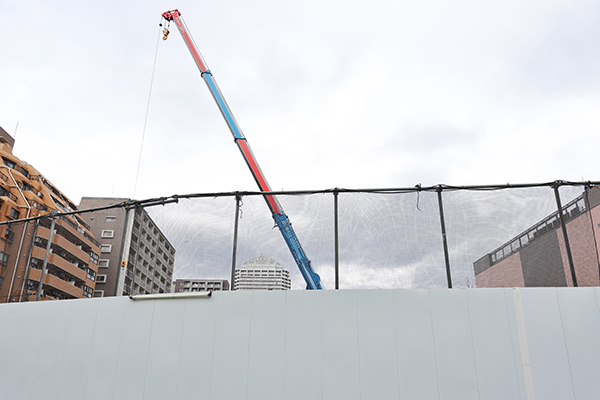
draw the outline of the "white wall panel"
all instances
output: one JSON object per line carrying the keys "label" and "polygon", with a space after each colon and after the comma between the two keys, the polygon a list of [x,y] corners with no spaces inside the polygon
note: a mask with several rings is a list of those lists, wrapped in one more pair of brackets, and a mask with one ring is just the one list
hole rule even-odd
{"label": "white wall panel", "polygon": [[[121,334],[124,323],[124,311],[126,303],[132,301],[127,298],[101,298],[88,300],[74,300],[80,302],[85,302],[86,306],[90,307],[90,318],[95,319],[95,326],[89,355],[89,359],[84,390],[84,399],[113,399],[115,381],[120,345],[121,347]],[[97,302],[96,315],[92,311],[92,302]],[[58,305],[54,312],[60,312]]]}
{"label": "white wall panel", "polygon": [[[187,400],[195,398],[210,399],[211,395],[213,362],[215,356],[214,352],[215,332],[218,295],[212,298],[198,299],[186,299],[183,306],[184,312],[182,319],[183,327],[180,349],[177,354],[179,358],[176,396],[177,400]],[[169,301],[164,302],[169,305]]]}
{"label": "white wall panel", "polygon": [[476,371],[470,319],[465,290],[429,290],[432,311],[434,342],[439,384],[440,400],[452,400],[456,399],[467,400],[480,399]]}
{"label": "white wall panel", "polygon": [[69,304],[65,313],[69,312],[69,323],[67,331],[65,335],[65,348],[61,363],[57,370],[60,376],[52,387],[51,393],[59,393],[66,398],[81,399],[84,395],[87,372],[90,365],[90,352],[96,326],[96,316],[100,302],[96,301],[88,304],[83,301],[72,300]]}
{"label": "white wall panel", "polygon": [[250,323],[248,389],[247,396],[251,399],[260,399],[265,400],[274,399],[281,400],[284,396],[284,389],[285,377],[284,373],[285,363],[285,323],[286,301],[285,292],[281,291],[270,292],[266,291],[253,291],[251,298],[252,306]]}
{"label": "white wall panel", "polygon": [[[27,398],[30,388],[24,386],[25,382],[23,377],[28,375],[31,368],[32,357],[37,355],[37,347],[39,342],[35,340],[35,335],[39,336],[39,326],[33,327],[35,321],[30,319],[38,315],[28,304],[5,304],[0,307],[0,386],[2,390],[2,395],[8,398]],[[34,350],[28,351],[30,346],[34,346]]]}
{"label": "white wall panel", "polygon": [[395,330],[400,398],[411,399],[421,399],[426,400],[439,398],[438,385],[431,310],[428,290],[393,290]]}
{"label": "white wall panel", "polygon": [[[37,329],[32,329],[27,333],[28,341],[21,342],[21,346],[32,346],[32,350],[37,348],[37,355],[30,360],[24,379],[23,391],[21,395],[26,394],[25,398],[38,398],[43,391],[43,387],[51,387],[54,380],[58,377],[57,372],[64,351],[65,343],[66,325],[68,325],[68,307],[62,307],[63,313],[56,313],[48,312],[52,305],[46,304],[38,304],[33,313],[33,320],[35,322]],[[22,325],[21,332],[27,327]],[[51,398],[56,398],[55,395],[51,394]],[[20,373],[26,372],[22,370]]]}
{"label": "white wall panel", "polygon": [[600,386],[598,382],[600,375],[600,325],[600,312],[596,296],[597,288],[581,288],[576,291],[560,289],[556,291],[559,303],[561,320],[563,327],[575,398],[580,399],[600,399]]}
{"label": "white wall panel", "polygon": [[506,307],[507,307],[507,318],[509,323],[511,334],[512,351],[515,361],[515,365],[520,396],[518,397],[521,399],[527,399],[525,379],[525,372],[522,360],[523,359],[523,355],[521,351],[519,339],[519,332],[517,322],[517,314],[516,309],[514,288],[506,288],[503,289]]}
{"label": "white wall panel", "polygon": [[530,290],[521,290],[527,331],[527,335],[536,395],[536,400],[553,400],[557,399],[566,400],[574,399],[573,387],[570,375],[571,374],[560,312],[555,288],[540,288],[534,291]]}
{"label": "white wall panel", "polygon": [[385,399],[398,398],[399,392],[398,383],[398,370],[396,354],[394,314],[393,309],[393,299],[391,290],[375,290],[371,291],[357,291],[358,331],[360,370],[360,390],[362,398],[374,398]]}
{"label": "white wall panel", "polygon": [[148,353],[148,358],[145,370],[145,382],[143,394],[143,399],[161,399],[172,398],[177,391],[177,379],[179,363],[179,356],[181,351],[182,331],[184,319],[184,299],[176,299],[169,301],[155,302],[152,319],[151,329],[149,330],[150,338]]}
{"label": "white wall panel", "polygon": [[505,298],[505,289],[490,289],[485,291],[471,289],[466,291],[469,309],[479,392],[481,398],[493,400],[518,399],[523,395],[520,391],[517,366],[521,361],[520,352],[513,352],[513,345],[511,327],[507,314],[514,312],[514,308],[508,310]]}
{"label": "white wall panel", "polygon": [[251,292],[242,291],[215,295],[208,301],[217,301],[217,315],[215,327],[215,332],[211,399],[245,399],[247,395],[249,348],[251,307]]}
{"label": "white wall panel", "polygon": [[322,320],[321,352],[322,372],[322,399],[332,399],[355,400],[360,399],[360,366],[358,346],[357,295],[357,291],[323,291],[320,295],[322,299],[322,308],[321,312]]}
{"label": "white wall panel", "polygon": [[30,377],[36,382],[31,385],[32,390],[30,396],[33,399],[44,397],[51,399],[59,399],[57,391],[61,389],[58,384],[62,374],[61,368],[64,362],[69,362],[64,357],[70,344],[67,344],[66,340],[68,335],[70,319],[73,307],[65,306],[62,312],[55,315],[50,312],[44,312],[38,321],[40,329],[38,333],[41,337],[37,360],[32,368]]}
{"label": "white wall panel", "polygon": [[600,399],[600,288],[530,289],[520,289],[517,302],[512,289],[237,292],[218,292],[209,298],[132,301],[127,297],[0,305],[0,397],[11,399],[192,399],[344,399],[389,398],[434,400],[455,399],[468,400],[527,399],[523,363],[531,364],[533,392],[537,400]]}
{"label": "white wall panel", "polygon": [[[94,334],[96,327],[96,318],[99,301],[88,302],[73,300],[65,308],[64,314],[69,314],[69,322],[65,329],[65,348],[62,356],[60,365],[55,369],[60,376],[56,379],[56,383],[52,387],[51,392],[57,394],[59,399],[66,398],[83,398],[84,395],[87,372],[90,367],[90,355]],[[45,394],[36,398],[45,398],[47,391]],[[54,312],[48,312],[52,316]]]}
{"label": "white wall panel", "polygon": [[321,399],[322,387],[322,366],[321,355],[322,351],[321,342],[322,331],[321,316],[321,305],[322,291],[286,291],[286,320],[285,343],[285,400],[302,400]]}
{"label": "white wall panel", "polygon": [[115,382],[114,393],[119,393],[119,396],[131,400],[144,398],[144,389],[146,382],[149,348],[154,309],[156,304],[156,301],[135,301],[129,300],[123,304],[124,308],[124,321],[120,339],[119,347],[117,368],[115,374]]}

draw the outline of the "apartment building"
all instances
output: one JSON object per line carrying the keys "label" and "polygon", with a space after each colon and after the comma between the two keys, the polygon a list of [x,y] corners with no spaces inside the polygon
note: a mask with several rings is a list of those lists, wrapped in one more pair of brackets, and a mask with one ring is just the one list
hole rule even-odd
{"label": "apartment building", "polygon": [[[127,209],[119,207],[87,213],[83,215],[93,232],[100,241],[100,254],[95,292],[93,297],[119,296],[139,294],[170,293],[175,259],[175,249],[146,211],[142,208],[135,208]],[[125,202],[131,199],[123,198],[83,197],[80,203],[80,209],[90,209],[108,206]]]}
{"label": "apartment building", "polygon": [[[15,302],[37,300],[68,299],[91,297],[94,291],[100,251],[99,244],[94,237],[88,224],[78,215],[61,216],[50,218],[51,214],[74,211],[78,209],[71,201],[32,166],[22,161],[12,154],[15,140],[0,127],[0,222],[5,222],[0,228],[0,302]],[[49,217],[25,222],[16,222],[16,220],[42,216]]]}
{"label": "apartment building", "polygon": [[291,289],[291,281],[289,271],[284,269],[281,263],[272,258],[263,256],[257,256],[249,259],[243,262],[241,267],[235,270],[234,279],[233,290],[287,290]]}
{"label": "apartment building", "polygon": [[214,291],[218,291],[229,290],[229,280],[205,279],[178,279],[174,281],[174,293],[189,292]]}

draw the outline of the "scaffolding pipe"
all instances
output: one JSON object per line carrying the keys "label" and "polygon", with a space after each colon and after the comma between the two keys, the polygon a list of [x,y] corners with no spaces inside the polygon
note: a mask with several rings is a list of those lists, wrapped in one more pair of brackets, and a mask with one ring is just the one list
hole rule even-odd
{"label": "scaffolding pipe", "polygon": [[51,249],[52,240],[55,226],[56,222],[56,218],[53,218],[51,223],[46,250],[43,262],[41,274],[37,292],[36,297],[36,301],[40,301],[43,288],[43,284],[47,268],[47,264],[49,256]]}
{"label": "scaffolding pipe", "polygon": [[447,242],[444,213],[442,198],[442,189],[440,186],[437,191],[440,217],[443,245],[445,261],[447,280],[448,284],[448,288],[452,288],[452,283],[450,266],[448,246]]}
{"label": "scaffolding pipe", "polygon": [[563,235],[564,239],[569,266],[573,284],[574,287],[578,287],[574,265],[570,246],[567,231],[566,225],[563,213],[559,191],[560,184],[558,181],[553,187],[555,195],[558,210],[558,214],[561,225]]}

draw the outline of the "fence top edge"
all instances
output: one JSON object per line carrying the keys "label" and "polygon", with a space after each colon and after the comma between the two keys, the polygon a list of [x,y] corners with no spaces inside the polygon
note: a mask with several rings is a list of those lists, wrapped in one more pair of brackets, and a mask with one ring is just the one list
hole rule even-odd
{"label": "fence top edge", "polygon": [[353,193],[394,194],[427,191],[437,192],[465,190],[497,190],[540,187],[556,188],[562,186],[582,186],[587,187],[600,186],[600,181],[587,181],[577,182],[557,180],[553,182],[513,184],[509,183],[496,185],[467,185],[457,186],[442,184],[430,186],[423,186],[419,183],[413,187],[360,189],[336,188],[317,190],[273,191],[238,191],[185,194],[139,200],[128,200],[108,206],[64,212],[58,212],[45,214],[34,217],[4,221],[0,222],[0,226],[49,218],[54,218],[68,215],[88,213],[113,208],[142,208],[177,203],[181,200],[204,198],[256,196],[273,195],[303,195],[326,194]]}

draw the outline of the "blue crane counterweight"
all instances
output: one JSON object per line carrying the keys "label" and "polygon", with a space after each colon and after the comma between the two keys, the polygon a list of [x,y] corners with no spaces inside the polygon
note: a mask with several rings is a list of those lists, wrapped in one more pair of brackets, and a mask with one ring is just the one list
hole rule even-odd
{"label": "blue crane counterweight", "polygon": [[[260,190],[267,193],[264,198],[281,233],[307,285],[307,289],[322,289],[319,275],[313,271],[310,261],[306,255],[293,229],[292,225],[276,197],[270,194],[271,190],[242,132],[207,65],[196,46],[178,10],[172,10],[161,14],[167,22],[174,21],[197,66],[232,134],[236,143],[244,158]],[[163,39],[167,39],[169,31],[166,27],[163,31]]]}

